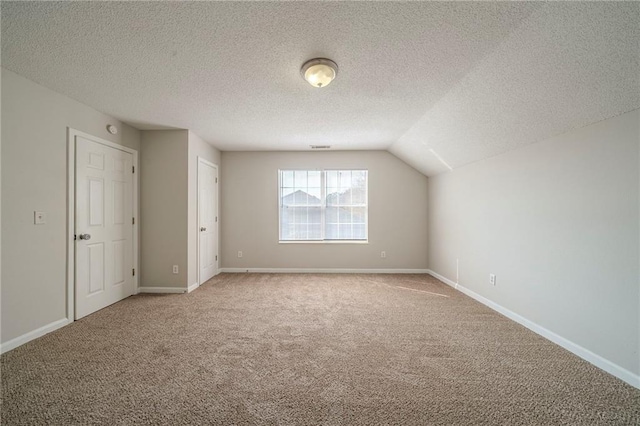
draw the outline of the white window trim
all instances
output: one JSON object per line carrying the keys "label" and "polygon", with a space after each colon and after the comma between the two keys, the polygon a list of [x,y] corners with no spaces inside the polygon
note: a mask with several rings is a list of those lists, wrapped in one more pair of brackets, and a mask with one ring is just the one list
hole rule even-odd
{"label": "white window trim", "polygon": [[[311,168],[288,168],[286,169],[278,169],[277,192],[278,226],[278,240],[279,244],[369,244],[369,222],[368,218],[369,202],[369,171],[365,168],[333,168],[329,169]],[[282,171],[321,171],[321,189],[322,211],[323,211],[321,224],[324,232],[325,222],[326,198],[326,172],[331,171],[340,171],[347,170],[353,171],[355,170],[367,172],[366,202],[365,219],[365,239],[359,240],[281,240],[282,230],[280,198],[281,197]]]}
{"label": "white window trim", "polygon": [[281,244],[369,244],[369,240],[279,240],[278,243]]}

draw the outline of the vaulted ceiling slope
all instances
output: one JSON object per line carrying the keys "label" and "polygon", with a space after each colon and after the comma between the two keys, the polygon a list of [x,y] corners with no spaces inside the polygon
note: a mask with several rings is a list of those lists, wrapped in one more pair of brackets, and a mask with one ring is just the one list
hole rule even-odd
{"label": "vaulted ceiling slope", "polygon": [[640,108],[640,3],[589,3],[548,3],[538,8],[491,52],[483,57],[465,77],[459,79],[389,150],[428,176],[483,159],[630,111]]}
{"label": "vaulted ceiling slope", "polygon": [[[386,149],[429,176],[454,168],[640,107],[640,3],[423,2],[2,2],[2,66],[141,129],[187,128],[222,150],[307,150],[311,144],[331,145],[336,149]],[[312,57],[328,57],[339,63],[339,77],[328,87],[314,90],[298,74],[301,64]]]}

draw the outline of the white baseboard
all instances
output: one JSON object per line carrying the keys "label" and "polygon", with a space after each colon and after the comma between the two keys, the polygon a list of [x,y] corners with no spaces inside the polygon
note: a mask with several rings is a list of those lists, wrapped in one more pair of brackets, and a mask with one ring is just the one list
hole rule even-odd
{"label": "white baseboard", "polygon": [[438,274],[432,270],[428,270],[428,274],[434,277],[452,287],[457,290],[458,284],[451,280],[443,276]]}
{"label": "white baseboard", "polygon": [[640,389],[640,376],[567,339],[490,300],[433,271],[429,270],[428,273],[448,285],[472,298],[488,307],[564,348],[601,369],[635,387]]}
{"label": "white baseboard", "polygon": [[37,329],[15,338],[4,343],[0,345],[0,353],[4,353],[9,351],[30,341],[47,334],[69,324],[74,321],[64,318],[59,320],[55,321]]}
{"label": "white baseboard", "polygon": [[228,273],[341,273],[345,274],[350,273],[400,274],[425,274],[429,273],[429,269],[351,269],[329,268],[221,268],[219,272]]}
{"label": "white baseboard", "polygon": [[187,288],[187,293],[189,293],[193,291],[199,287],[199,283],[197,282],[191,285]]}
{"label": "white baseboard", "polygon": [[187,289],[180,287],[139,287],[138,290],[139,293],[164,293],[179,294],[187,292]]}

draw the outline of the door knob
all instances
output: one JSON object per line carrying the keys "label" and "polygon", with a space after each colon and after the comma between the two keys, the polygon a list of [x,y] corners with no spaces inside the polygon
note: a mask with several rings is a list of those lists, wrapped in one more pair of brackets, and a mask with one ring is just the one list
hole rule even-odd
{"label": "door knob", "polygon": [[91,236],[90,234],[80,234],[79,237],[80,240],[90,240]]}
{"label": "door knob", "polygon": [[206,231],[206,227],[201,227],[200,230],[202,232]]}

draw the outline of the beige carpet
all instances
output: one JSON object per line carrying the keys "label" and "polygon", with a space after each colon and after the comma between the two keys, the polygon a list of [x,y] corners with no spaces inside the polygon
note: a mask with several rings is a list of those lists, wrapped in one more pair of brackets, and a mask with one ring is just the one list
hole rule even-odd
{"label": "beige carpet", "polygon": [[597,425],[601,424],[640,425],[640,391],[628,385],[434,279],[424,275],[335,275],[221,274],[189,295],[142,295],[129,298],[2,356],[2,425],[148,424],[293,425],[519,425]]}

